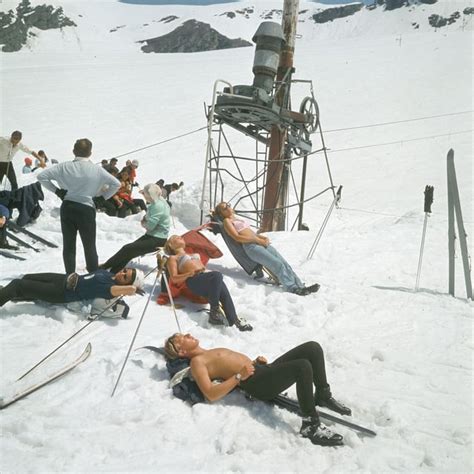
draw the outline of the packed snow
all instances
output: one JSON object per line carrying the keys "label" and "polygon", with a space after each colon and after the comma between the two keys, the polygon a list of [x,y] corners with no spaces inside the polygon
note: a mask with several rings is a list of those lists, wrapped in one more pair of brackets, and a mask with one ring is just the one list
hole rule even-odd
{"label": "packed snow", "polygon": [[[353,409],[352,420],[378,432],[375,438],[364,437],[338,424],[330,427],[344,436],[344,448],[320,448],[298,436],[299,417],[235,393],[216,403],[190,406],[173,397],[163,359],[140,346],[161,346],[165,338],[178,330],[172,308],[156,305],[157,288],[144,312],[156,275],[148,276],[145,296],[126,297],[131,309],[129,319],[95,321],[22,382],[15,380],[87,322],[85,310],[79,314],[59,305],[8,302],[0,311],[1,373],[0,393],[3,398],[37,381],[80,354],[90,341],[93,355],[72,373],[1,412],[0,472],[31,472],[389,472],[472,473],[472,332],[473,302],[467,299],[459,247],[457,241],[455,297],[448,294],[448,235],[446,155],[453,148],[462,209],[469,243],[473,234],[472,161],[472,25],[470,17],[436,31],[427,23],[430,13],[446,15],[469,6],[468,0],[405,8],[390,12],[364,10],[355,16],[316,26],[308,17],[322,5],[300,1],[300,10],[309,9],[299,21],[295,58],[297,77],[314,81],[334,184],[344,186],[340,207],[334,210],[313,258],[306,258],[333,199],[329,192],[307,204],[304,218],[311,231],[270,233],[271,240],[306,283],[320,282],[320,292],[303,298],[252,280],[237,264],[219,236],[205,233],[225,254],[221,259],[210,261],[209,268],[222,271],[239,313],[255,327],[252,333],[210,327],[200,306],[181,299],[176,313],[183,330],[199,338],[203,347],[229,347],[255,357],[263,354],[270,360],[303,341],[318,340],[325,350],[328,375],[334,395]],[[142,54],[136,41],[167,33],[189,18],[205,21],[227,36],[251,39],[266,10],[282,8],[282,2],[244,2],[204,6],[145,6],[100,1],[56,1],[79,26],[61,31],[40,31],[22,52],[1,55],[2,137],[22,129],[24,144],[59,161],[71,160],[74,140],[85,136],[93,141],[93,161],[124,154],[119,160],[139,159],[138,183],[184,181],[184,187],[172,195],[173,235],[198,226],[207,133],[203,102],[210,103],[215,79],[225,79],[235,84],[251,84],[254,47],[192,54]],[[120,219],[97,214],[97,245],[101,262],[142,234],[141,214]],[[39,246],[40,253],[22,250],[26,262],[0,258],[0,285],[32,272],[63,272],[61,250]],[[58,198],[46,190],[42,215],[29,229],[61,245]],[[414,292],[424,218],[422,193],[427,184],[434,186],[434,201],[427,225],[420,289]],[[330,184],[319,154],[309,164],[307,185],[314,193]],[[144,320],[115,396],[110,396],[141,315]],[[24,154],[17,153],[14,162],[21,186],[36,181],[36,175],[21,175]],[[255,14],[228,19],[220,13],[254,5]],[[131,262],[148,272],[157,264],[152,255]],[[82,249],[78,243],[77,271],[86,272]],[[130,152],[189,132],[195,133],[134,153]],[[171,13],[180,18],[170,24],[158,21]],[[17,5],[9,0],[0,6],[4,11]]]}

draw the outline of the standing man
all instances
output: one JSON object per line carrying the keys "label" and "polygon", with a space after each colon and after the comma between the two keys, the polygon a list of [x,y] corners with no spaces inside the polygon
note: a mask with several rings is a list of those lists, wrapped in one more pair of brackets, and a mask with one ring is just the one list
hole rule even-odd
{"label": "standing man", "polygon": [[[54,193],[63,201],[60,212],[63,241],[63,258],[66,274],[75,273],[76,241],[78,231],[84,248],[87,271],[92,272],[98,269],[98,257],[96,249],[96,212],[93,197],[100,195],[106,200],[113,196],[119,190],[120,182],[100,166],[96,166],[89,159],[91,155],[92,143],[86,138],[76,140],[73,151],[75,159],[69,162],[61,163],[42,172],[38,176],[38,181],[47,189]],[[54,180],[58,186],[53,184]]]}
{"label": "standing man", "polygon": [[29,149],[28,147],[21,143],[22,135],[21,131],[14,131],[9,138],[5,137],[0,137],[0,183],[1,183],[5,175],[10,183],[12,191],[18,190],[18,186],[12,160],[17,151],[21,150],[26,153],[32,155],[42,163],[44,163],[42,158],[35,152]]}

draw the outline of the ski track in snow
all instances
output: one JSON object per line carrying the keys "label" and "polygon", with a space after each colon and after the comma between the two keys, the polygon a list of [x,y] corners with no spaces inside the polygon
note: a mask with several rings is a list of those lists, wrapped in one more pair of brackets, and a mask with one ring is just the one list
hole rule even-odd
{"label": "ski track in snow", "polygon": [[[456,260],[456,297],[448,296],[446,152],[453,147],[462,207],[469,243],[473,234],[472,191],[472,134],[455,134],[473,128],[470,114],[386,126],[325,133],[334,183],[344,185],[340,210],[335,208],[312,260],[305,259],[332,200],[329,194],[308,203],[304,214],[311,231],[272,233],[270,238],[306,283],[320,282],[320,292],[303,298],[251,280],[237,265],[219,237],[205,233],[225,254],[208,266],[223,272],[238,311],[255,327],[252,333],[210,327],[200,306],[184,301],[177,314],[184,331],[193,333],[205,347],[228,346],[254,357],[261,354],[271,360],[293,346],[310,339],[318,340],[325,350],[328,375],[334,395],[353,409],[353,420],[378,432],[377,438],[364,438],[344,427],[330,425],[344,436],[346,447],[334,449],[317,447],[298,437],[299,417],[233,393],[218,403],[189,406],[172,396],[163,358],[147,350],[133,350],[114,399],[109,398],[147,297],[129,297],[129,319],[96,321],[23,382],[13,381],[88,321],[62,306],[11,303],[0,309],[1,367],[0,395],[5,396],[55,370],[92,343],[92,357],[65,377],[1,412],[0,472],[309,472],[348,473],[427,472],[472,473],[472,303],[466,300],[459,247]],[[62,2],[66,14],[79,24],[77,30],[41,32],[23,52],[2,56],[2,136],[20,128],[27,145],[61,161],[69,159],[75,139],[87,135],[93,142],[93,160],[97,162],[204,126],[203,102],[210,103],[213,83],[219,77],[236,84],[251,84],[254,48],[182,55],[142,55],[135,41],[167,33],[189,18],[206,21],[226,36],[251,39],[265,10],[282,7],[280,2],[258,2],[251,18],[226,19],[218,14],[252,5],[248,2],[201,7],[183,6],[134,6],[114,2]],[[353,17],[316,26],[307,20],[317,4],[300,1],[300,9],[310,9],[297,28],[303,37],[297,41],[295,63],[298,77],[313,79],[325,130],[470,110],[472,106],[472,26],[470,18],[434,32],[425,19],[433,12],[445,16],[469,6],[467,2],[445,2],[389,12],[363,11]],[[129,156],[140,160],[137,181],[142,185],[163,177],[168,182],[184,180],[185,187],[173,195],[173,233],[182,233],[198,224],[206,138],[206,130]],[[97,242],[101,262],[142,233],[139,214],[123,220],[97,214]],[[26,263],[0,258],[0,285],[27,272],[63,271],[61,251],[37,245],[42,252],[25,251]],[[171,308],[156,305],[154,293],[134,348],[159,344],[177,329]],[[46,190],[42,216],[29,229],[61,246],[58,199]],[[426,184],[435,186],[433,212],[428,221],[420,291],[414,292],[423,221],[423,191]],[[316,154],[309,164],[307,186],[315,193],[329,184],[323,159]],[[21,185],[36,181],[35,175],[20,175],[23,155],[19,152],[14,161]],[[146,271],[156,266],[153,257],[146,256],[133,263]],[[180,19],[167,24],[154,21],[173,13]],[[86,271],[81,248],[78,243],[78,271]],[[347,148],[394,142],[398,144],[342,151]],[[415,141],[408,140],[449,133],[453,135]],[[239,188],[230,182],[227,199]],[[151,291],[154,278],[148,276],[146,290]],[[411,21],[420,22],[420,30],[411,28]],[[108,30],[126,24],[112,35]]]}

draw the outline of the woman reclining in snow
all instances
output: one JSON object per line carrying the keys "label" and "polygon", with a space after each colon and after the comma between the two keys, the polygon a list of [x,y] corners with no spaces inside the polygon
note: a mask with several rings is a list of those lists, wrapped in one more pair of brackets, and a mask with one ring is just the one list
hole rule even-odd
{"label": "woman reclining in snow", "polygon": [[231,206],[227,202],[222,202],[216,206],[214,213],[222,219],[225,232],[234,240],[241,244],[245,252],[250,259],[260,264],[271,272],[275,276],[286,291],[299,295],[304,296],[318,291],[320,285],[316,283],[310,286],[305,286],[288,263],[270,243],[269,238],[261,234],[257,234],[252,230],[247,222],[237,216]]}
{"label": "woman reclining in snow", "polygon": [[168,260],[167,265],[171,281],[176,284],[181,284],[185,282],[187,286],[194,294],[208,298],[210,305],[210,309],[209,324],[221,325],[225,324],[220,315],[219,303],[221,303],[223,308],[224,314],[230,326],[234,325],[241,331],[249,331],[253,329],[251,325],[238,318],[233,301],[227,288],[223,280],[223,275],[217,271],[207,271],[200,258],[199,254],[188,254],[185,252],[186,242],[181,236],[173,235],[168,240],[165,245],[165,252],[170,256]]}

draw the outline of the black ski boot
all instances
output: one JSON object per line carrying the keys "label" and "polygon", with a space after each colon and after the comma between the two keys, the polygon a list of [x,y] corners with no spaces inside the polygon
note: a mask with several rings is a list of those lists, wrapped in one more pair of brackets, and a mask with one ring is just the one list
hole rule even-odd
{"label": "black ski boot", "polygon": [[320,285],[316,283],[310,286],[305,286],[298,288],[294,291],[294,293],[300,296],[305,296],[318,291],[320,287]]}
{"label": "black ski boot", "polygon": [[241,332],[247,331],[251,331],[253,330],[253,326],[248,323],[245,319],[241,318],[237,318],[235,325]]}
{"label": "black ski boot", "polygon": [[315,405],[327,408],[342,415],[346,415],[350,416],[352,414],[351,409],[347,407],[333,398],[330,389],[329,385],[326,387],[317,389],[315,397]]}
{"label": "black ski boot", "polygon": [[300,431],[302,437],[310,439],[313,444],[324,446],[339,446],[343,445],[343,436],[333,432],[323,424],[320,421],[318,416],[315,417],[309,417],[303,418],[302,425]]}
{"label": "black ski boot", "polygon": [[0,241],[0,249],[11,250],[19,250],[19,248],[18,246],[10,245],[6,239],[2,240],[4,241]]}
{"label": "black ski boot", "polygon": [[208,322],[213,325],[221,325],[221,326],[225,325],[225,316],[223,316],[222,312],[218,306],[214,307],[211,307],[210,309]]}
{"label": "black ski boot", "polygon": [[261,267],[257,267],[254,273],[255,273],[254,278],[256,280],[264,278],[264,276],[265,276]]}

